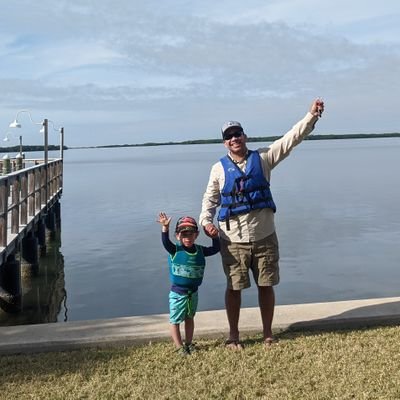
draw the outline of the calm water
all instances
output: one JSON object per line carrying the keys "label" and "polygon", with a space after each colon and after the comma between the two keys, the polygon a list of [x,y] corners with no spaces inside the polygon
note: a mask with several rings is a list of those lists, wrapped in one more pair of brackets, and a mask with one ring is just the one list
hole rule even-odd
{"label": "calm water", "polygon": [[[50,307],[54,320],[82,320],[168,312],[168,283],[167,256],[160,242],[160,226],[155,221],[159,210],[165,210],[175,220],[186,213],[198,218],[203,194],[211,165],[224,154],[223,145],[209,145],[145,147],[140,148],[69,150],[65,153],[61,243],[55,245],[53,260],[61,271],[52,284],[56,289],[56,306]],[[398,205],[400,194],[399,163],[400,139],[382,139],[309,141],[303,143],[273,171],[271,185],[278,208],[276,221],[281,253],[281,284],[276,288],[278,304],[283,304],[398,296],[399,269],[400,216]],[[220,263],[220,255],[208,258],[205,280],[200,290],[199,310],[224,309],[223,297],[225,280]],[[243,306],[257,306],[256,291],[254,287],[243,292]],[[36,297],[49,289],[37,282],[34,290]],[[201,232],[198,243],[209,244],[209,239]],[[19,323],[14,316],[8,316],[8,323]],[[50,277],[42,274],[42,282]],[[260,145],[250,143],[251,149]],[[25,290],[32,297],[32,290]],[[41,322],[29,317],[32,322]],[[51,260],[47,272],[52,268]]]}

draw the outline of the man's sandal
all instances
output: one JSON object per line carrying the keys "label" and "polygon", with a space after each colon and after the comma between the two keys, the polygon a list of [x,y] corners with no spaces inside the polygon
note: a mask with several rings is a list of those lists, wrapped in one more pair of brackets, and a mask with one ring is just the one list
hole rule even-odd
{"label": "man's sandal", "polygon": [[243,350],[243,345],[238,341],[240,340],[226,340],[225,343],[225,348],[235,351],[239,351]]}
{"label": "man's sandal", "polygon": [[264,345],[266,348],[270,348],[273,345],[279,342],[279,339],[275,337],[269,337],[265,339],[264,340]]}

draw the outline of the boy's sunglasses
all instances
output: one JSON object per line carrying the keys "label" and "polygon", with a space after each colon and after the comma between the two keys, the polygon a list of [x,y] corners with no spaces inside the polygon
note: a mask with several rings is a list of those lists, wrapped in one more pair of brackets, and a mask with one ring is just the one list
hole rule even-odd
{"label": "boy's sunglasses", "polygon": [[233,138],[233,137],[237,138],[241,137],[244,132],[241,129],[240,131],[236,131],[231,133],[227,133],[223,135],[223,139],[225,140],[229,140]]}

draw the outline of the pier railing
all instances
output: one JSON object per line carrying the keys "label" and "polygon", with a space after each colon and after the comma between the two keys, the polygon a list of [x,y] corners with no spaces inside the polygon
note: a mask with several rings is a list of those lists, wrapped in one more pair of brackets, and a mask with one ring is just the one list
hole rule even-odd
{"label": "pier railing", "polygon": [[63,180],[63,159],[50,160],[47,164],[40,160],[25,160],[24,165],[32,164],[32,166],[0,176],[0,264],[5,260],[8,255],[14,252],[19,242],[35,225],[40,219],[46,216],[48,210],[55,204],[62,194]]}

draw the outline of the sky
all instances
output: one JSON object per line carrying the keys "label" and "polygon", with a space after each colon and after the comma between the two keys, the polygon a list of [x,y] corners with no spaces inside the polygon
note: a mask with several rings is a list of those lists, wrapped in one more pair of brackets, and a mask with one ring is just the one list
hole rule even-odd
{"label": "sky", "polygon": [[64,126],[66,146],[89,146],[220,138],[220,128],[225,120],[239,120],[249,137],[281,135],[306,114],[314,97],[322,97],[325,102],[325,112],[318,124],[314,134],[330,134],[399,132],[400,72],[400,0],[334,0],[329,1],[303,0],[204,0],[200,1],[170,0],[67,0],[19,0],[9,1],[1,0],[0,22],[0,127],[5,135],[19,110],[29,110],[18,115],[22,128],[11,135],[22,135],[25,144],[41,143],[43,139],[37,126],[29,121],[39,122],[46,118],[52,121],[49,136],[49,144],[58,144],[57,128]]}

